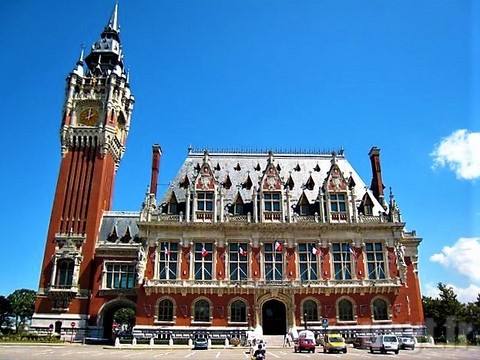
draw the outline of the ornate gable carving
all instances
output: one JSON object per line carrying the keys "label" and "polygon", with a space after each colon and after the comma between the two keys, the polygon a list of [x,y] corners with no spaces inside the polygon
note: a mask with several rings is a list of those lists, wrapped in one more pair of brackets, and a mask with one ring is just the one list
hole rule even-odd
{"label": "ornate gable carving", "polygon": [[346,191],[347,189],[347,183],[338,166],[335,162],[331,167],[327,176],[327,180],[326,182],[327,186],[327,190],[333,192]]}

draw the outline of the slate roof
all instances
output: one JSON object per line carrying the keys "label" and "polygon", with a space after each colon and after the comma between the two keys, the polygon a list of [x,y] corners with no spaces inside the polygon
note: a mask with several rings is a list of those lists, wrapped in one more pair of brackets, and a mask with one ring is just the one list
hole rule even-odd
{"label": "slate roof", "polygon": [[107,211],[103,213],[98,239],[98,243],[132,243],[132,242],[136,243],[140,241],[138,236],[139,230],[137,224],[140,218],[140,212]]}
{"label": "slate roof", "polygon": [[[273,154],[273,163],[278,171],[283,184],[284,190],[289,185],[291,197],[291,205],[295,206],[304,192],[309,204],[315,203],[320,190],[324,185],[325,180],[332,165],[332,160],[334,156],[342,174],[347,182],[354,181],[357,206],[367,192],[373,203],[373,215],[384,210],[367,186],[341,152],[340,154],[291,154],[287,153]],[[234,203],[239,193],[244,203],[251,202],[254,189],[260,187],[260,181],[268,165],[269,153],[244,153],[208,152],[208,162],[212,171],[217,184],[223,184],[224,204]],[[158,203],[160,205],[168,203],[173,192],[179,204],[186,201],[186,189],[194,184],[199,170],[203,163],[205,156],[204,152],[190,151],[174,180],[170,184],[166,192]],[[252,187],[248,186],[250,177]]]}

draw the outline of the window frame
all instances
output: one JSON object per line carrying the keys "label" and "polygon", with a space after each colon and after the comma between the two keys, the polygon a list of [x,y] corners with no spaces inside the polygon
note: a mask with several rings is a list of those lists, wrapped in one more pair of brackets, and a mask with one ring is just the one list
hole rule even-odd
{"label": "window frame", "polygon": [[[230,281],[244,281],[248,280],[249,276],[249,259],[248,244],[245,242],[240,242],[236,243],[228,243],[228,273],[229,271],[228,277]],[[242,256],[239,251],[240,247],[247,252],[247,256]]]}
{"label": "window frame", "polygon": [[387,275],[386,272],[386,265],[384,253],[384,246],[382,242],[365,242],[365,265],[367,272],[366,276],[370,280],[374,280],[385,279]]}
{"label": "window frame", "polygon": [[[135,288],[137,284],[136,281],[137,276],[136,267],[133,262],[109,261],[105,261],[104,266],[104,280],[102,283],[103,289],[108,290],[131,290]],[[121,285],[124,281],[127,286],[120,286],[114,285],[117,283]],[[110,271],[109,267],[114,267]],[[124,266],[127,269],[123,269]],[[116,280],[116,274],[118,277]],[[125,281],[123,280],[125,277]]]}
{"label": "window frame", "polygon": [[[193,276],[195,281],[210,281],[214,280],[214,271],[213,242],[197,242],[194,246]],[[202,256],[202,252],[203,248],[209,252],[206,256]]]}
{"label": "window frame", "polygon": [[263,263],[264,277],[265,281],[284,281],[284,260],[283,251],[275,251],[275,242],[270,243],[265,243],[263,250]]}
{"label": "window frame", "polygon": [[[158,279],[165,280],[178,280],[179,256],[178,258],[179,251],[179,247],[178,243],[174,242],[162,242],[160,250],[157,249],[157,255],[155,263],[155,266],[158,266]],[[167,249],[168,254],[165,253],[165,249]]]}
{"label": "window frame", "polygon": [[299,243],[297,249],[298,261],[297,259],[298,267],[298,274],[300,281],[318,281],[321,277],[321,269],[319,260],[319,256],[312,253],[312,248],[316,247],[316,243]]}
{"label": "window frame", "polygon": [[333,243],[331,248],[332,256],[332,263],[334,280],[353,280],[353,271],[354,267],[352,254],[350,252],[350,244],[346,242],[339,243]]}

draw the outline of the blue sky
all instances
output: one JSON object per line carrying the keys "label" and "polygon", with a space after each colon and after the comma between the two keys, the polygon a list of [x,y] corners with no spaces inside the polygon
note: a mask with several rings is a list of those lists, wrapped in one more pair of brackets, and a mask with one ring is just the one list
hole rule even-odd
{"label": "blue sky", "polygon": [[[420,247],[419,270],[424,295],[434,295],[437,282],[453,285],[461,301],[472,301],[480,291],[480,184],[480,3],[476,1],[402,1],[203,0],[189,1],[119,0],[122,45],[136,102],[125,156],[118,171],[114,199],[114,210],[139,210],[150,178],[151,145],[159,142],[164,152],[161,162],[159,192],[164,191],[185,158],[188,146],[219,148],[333,149],[343,146],[348,159],[367,184],[372,178],[367,152],[374,145],[380,148],[385,187],[392,187],[407,227],[424,239]],[[19,0],[0,3],[0,58],[2,107],[0,141],[2,172],[0,185],[3,213],[0,219],[2,232],[0,258],[0,295],[7,295],[19,288],[36,289],[60,161],[59,130],[66,78],[78,59],[82,43],[89,47],[98,38],[113,9],[114,1],[86,0],[81,2]]]}

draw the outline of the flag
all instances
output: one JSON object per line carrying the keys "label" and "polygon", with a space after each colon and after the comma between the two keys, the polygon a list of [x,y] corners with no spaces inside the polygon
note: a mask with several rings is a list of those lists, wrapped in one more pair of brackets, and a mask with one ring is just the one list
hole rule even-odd
{"label": "flag", "polygon": [[318,250],[314,245],[311,250],[311,251],[313,255],[317,255],[318,251]]}
{"label": "flag", "polygon": [[357,254],[356,252],[352,247],[348,246],[350,254],[356,259],[357,258]]}
{"label": "flag", "polygon": [[241,247],[239,247],[239,254],[242,256],[247,256],[247,251]]}
{"label": "flag", "polygon": [[205,248],[206,247],[202,247],[201,254],[202,258],[206,257],[209,253]]}
{"label": "flag", "polygon": [[154,262],[155,262],[156,252],[156,247],[154,247],[152,252],[150,256],[151,261]]}
{"label": "flag", "polygon": [[167,256],[171,255],[171,250],[168,249],[167,246],[164,246],[164,252],[165,256]]}
{"label": "flag", "polygon": [[283,248],[281,243],[277,241],[275,241],[274,247],[275,251],[282,251]]}

